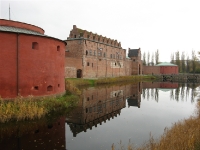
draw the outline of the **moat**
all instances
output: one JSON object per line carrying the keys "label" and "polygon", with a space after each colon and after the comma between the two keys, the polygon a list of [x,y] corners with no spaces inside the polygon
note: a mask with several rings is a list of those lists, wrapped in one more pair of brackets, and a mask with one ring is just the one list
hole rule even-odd
{"label": "moat", "polygon": [[200,84],[194,83],[182,83],[160,82],[140,82],[134,84],[111,86],[91,87],[82,89],[82,95],[77,107],[73,109],[70,113],[64,116],[60,114],[61,117],[55,119],[47,120],[29,121],[0,124],[0,149],[5,150],[11,149],[14,150],[38,149],[79,150],[110,150],[113,143],[118,147],[121,140],[124,146],[130,142],[138,146],[142,144],[149,139],[150,133],[154,138],[158,138],[163,134],[165,127],[169,127],[174,123],[185,118],[189,118],[194,112],[197,101],[199,97],[198,92]]}

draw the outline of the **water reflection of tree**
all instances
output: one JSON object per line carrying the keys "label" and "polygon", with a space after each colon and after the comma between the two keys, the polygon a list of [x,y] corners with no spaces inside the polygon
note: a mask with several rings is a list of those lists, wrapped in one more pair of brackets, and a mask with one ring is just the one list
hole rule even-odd
{"label": "water reflection of tree", "polygon": [[146,89],[144,87],[142,90],[142,96],[144,100],[146,96]]}
{"label": "water reflection of tree", "polygon": [[155,95],[154,98],[155,96],[155,101],[158,102],[159,98],[159,91],[156,87],[155,91]]}
{"label": "water reflection of tree", "polygon": [[[196,90],[197,87],[200,86],[200,83],[179,83],[178,86],[178,88],[172,89],[170,91],[170,99],[172,100],[181,101],[179,100],[183,101],[186,100],[186,102],[188,98],[190,95],[191,102],[194,102],[196,96],[197,98],[198,94]],[[157,103],[159,100],[159,89],[157,88],[146,88],[141,90],[144,92],[142,94],[143,98],[149,100],[150,98],[155,100]]]}
{"label": "water reflection of tree", "polygon": [[150,94],[149,93],[149,89],[147,89],[147,100],[149,100]]}
{"label": "water reflection of tree", "polygon": [[170,92],[170,100],[174,100],[174,91],[173,88]]}

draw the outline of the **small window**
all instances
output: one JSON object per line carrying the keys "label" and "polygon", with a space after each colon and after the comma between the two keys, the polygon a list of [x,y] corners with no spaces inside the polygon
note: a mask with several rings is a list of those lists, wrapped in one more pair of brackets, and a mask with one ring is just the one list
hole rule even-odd
{"label": "small window", "polygon": [[106,53],[104,51],[104,57],[106,57]]}
{"label": "small window", "polygon": [[60,51],[60,46],[57,46],[57,51]]}
{"label": "small window", "polygon": [[87,101],[89,101],[89,97],[87,97]]}
{"label": "small window", "polygon": [[47,91],[53,91],[53,86],[49,85],[47,88]]}
{"label": "small window", "polygon": [[92,55],[92,50],[89,50],[89,55]]}
{"label": "small window", "polygon": [[115,61],[115,65],[116,67],[116,63]]}
{"label": "small window", "polygon": [[135,62],[135,59],[132,60]]}
{"label": "small window", "polygon": [[115,59],[115,54],[113,54],[113,58]]}
{"label": "small window", "polygon": [[112,58],[112,54],[110,54],[110,58]]}
{"label": "small window", "polygon": [[88,51],[86,49],[86,55],[88,55]]}
{"label": "small window", "polygon": [[87,66],[89,66],[89,62],[87,62]]}
{"label": "small window", "polygon": [[39,90],[39,87],[38,86],[34,86],[34,90]]}
{"label": "small window", "polygon": [[76,38],[76,35],[74,35],[74,38]]}
{"label": "small window", "polygon": [[93,40],[95,40],[95,36],[93,36]]}
{"label": "small window", "polygon": [[96,56],[96,51],[94,49],[94,56]]}
{"label": "small window", "polygon": [[92,66],[93,68],[93,64],[92,62]]}
{"label": "small window", "polygon": [[58,84],[58,87],[60,87],[60,84]]}
{"label": "small window", "polygon": [[34,49],[38,50],[39,48],[39,46],[37,42],[32,42],[32,49]]}
{"label": "small window", "polygon": [[86,113],[88,113],[88,108],[86,108]]}
{"label": "small window", "polygon": [[89,38],[89,35],[87,35],[87,38]]}

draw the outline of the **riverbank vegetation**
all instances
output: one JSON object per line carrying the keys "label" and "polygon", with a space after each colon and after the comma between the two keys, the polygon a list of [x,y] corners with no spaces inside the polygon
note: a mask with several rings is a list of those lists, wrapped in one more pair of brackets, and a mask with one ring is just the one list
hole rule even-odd
{"label": "riverbank vegetation", "polygon": [[[158,140],[154,139],[150,134],[150,139],[140,147],[138,148],[135,147],[134,144],[130,143],[127,147],[126,149],[120,142],[120,149],[123,150],[127,149],[130,150],[200,150],[200,100],[197,105],[196,114],[196,115],[184,120],[178,122],[174,124],[173,124],[171,128],[165,128],[164,133]],[[112,150],[115,150],[116,145],[112,145]]]}
{"label": "riverbank vegetation", "polygon": [[124,76],[109,78],[90,79],[76,78],[66,78],[65,83],[66,81],[66,90],[71,92],[72,93],[76,95],[80,95],[81,93],[79,89],[82,86],[90,86],[103,85],[107,84],[128,83],[132,82],[132,83],[140,81],[148,81],[153,80],[156,78],[153,76],[148,75],[144,75],[140,76],[137,75],[133,76]]}
{"label": "riverbank vegetation", "polygon": [[75,106],[78,101],[79,97],[75,95],[69,93],[65,95],[58,97],[48,97],[44,98],[36,99],[33,97],[24,98],[22,97],[15,98],[14,100],[4,100],[0,98],[0,123],[3,123],[11,121],[17,121],[30,120],[39,119],[48,115],[52,115],[52,114],[61,112],[65,111],[70,108]]}

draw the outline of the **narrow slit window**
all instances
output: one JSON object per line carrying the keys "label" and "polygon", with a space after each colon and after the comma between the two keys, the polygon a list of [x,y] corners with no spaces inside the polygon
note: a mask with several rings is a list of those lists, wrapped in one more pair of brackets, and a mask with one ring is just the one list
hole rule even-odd
{"label": "narrow slit window", "polygon": [[60,46],[57,46],[57,51],[60,51]]}
{"label": "narrow slit window", "polygon": [[39,48],[39,44],[36,42],[32,42],[32,49],[34,49],[38,50]]}

